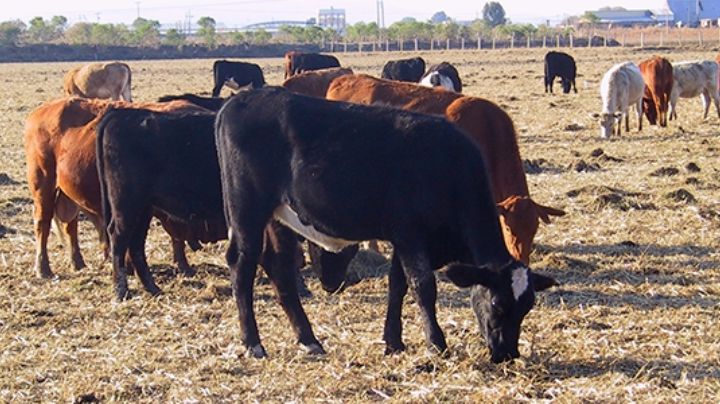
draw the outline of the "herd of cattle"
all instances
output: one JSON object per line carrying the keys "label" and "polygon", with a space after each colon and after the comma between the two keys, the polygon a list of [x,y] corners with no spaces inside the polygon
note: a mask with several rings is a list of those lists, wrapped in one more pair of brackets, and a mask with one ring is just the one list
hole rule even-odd
{"label": "herd of cattle", "polygon": [[[152,217],[157,218],[172,240],[173,258],[182,274],[194,273],[185,256],[185,244],[196,250],[203,243],[229,239],[226,257],[240,320],[242,342],[253,357],[265,356],[253,310],[253,284],[259,263],[274,286],[299,342],[312,353],[324,352],[302,307],[295,278],[302,263],[297,233],[308,241],[310,256],[324,290],[335,291],[343,286],[348,264],[363,240],[388,240],[393,246],[384,337],[387,353],[403,351],[401,313],[403,299],[409,287],[420,307],[427,344],[440,352],[448,348],[434,312],[437,292],[434,273],[439,267],[456,286],[471,288],[472,305],[494,362],[517,358],[521,321],[534,305],[535,293],[557,284],[552,278],[532,272],[527,265],[539,223],[566,212],[539,204],[530,197],[512,119],[500,107],[485,99],[463,95],[458,69],[446,62],[426,68],[422,57],[388,62],[379,78],[342,68],[335,56],[289,52],[285,58],[285,80],[281,87],[267,87],[261,67],[251,63],[223,61],[214,62],[212,98],[189,94],[162,97],[158,102],[131,102],[129,66],[123,63],[95,63],[69,71],[63,81],[67,97],[45,102],[26,118],[25,141],[29,187],[33,196],[36,245],[35,270],[40,277],[53,277],[46,247],[53,219],[68,238],[74,269],[85,267],[78,241],[78,217],[81,210],[95,226],[106,254],[112,259],[114,291],[118,299],[128,298],[128,274],[136,273],[146,291],[159,294],[143,250]],[[628,63],[613,67],[602,81],[604,135],[632,103],[645,110],[650,122],[665,126],[668,102],[672,119],[677,98],[703,94],[707,111],[711,95],[717,106],[717,64],[705,62],[670,65],[665,59],[655,58],[638,66]],[[550,51],[545,60],[545,88],[552,93],[553,77],[560,77],[565,94],[575,87],[576,64],[570,55]],[[222,87],[253,87],[225,99],[218,97]]]}

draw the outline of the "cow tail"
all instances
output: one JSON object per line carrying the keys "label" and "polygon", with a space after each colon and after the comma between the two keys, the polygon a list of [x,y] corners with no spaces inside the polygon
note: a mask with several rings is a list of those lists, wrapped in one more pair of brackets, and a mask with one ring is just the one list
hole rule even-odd
{"label": "cow tail", "polygon": [[107,192],[107,183],[105,178],[104,155],[103,147],[105,134],[105,129],[113,114],[113,109],[110,105],[96,128],[96,160],[100,190],[102,215],[103,219],[102,223],[103,227],[101,233],[106,243],[109,243],[109,229],[112,221],[110,204]]}

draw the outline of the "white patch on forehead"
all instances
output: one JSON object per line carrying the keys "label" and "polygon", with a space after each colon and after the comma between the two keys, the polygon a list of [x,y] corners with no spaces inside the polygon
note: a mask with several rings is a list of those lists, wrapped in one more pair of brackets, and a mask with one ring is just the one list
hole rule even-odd
{"label": "white patch on forehead", "polygon": [[311,225],[307,225],[302,222],[295,211],[288,204],[281,204],[273,213],[274,218],[297,233],[316,244],[327,251],[336,253],[349,246],[358,242],[333,237],[325,234],[316,229]]}
{"label": "white patch on forehead", "polygon": [[513,295],[516,301],[520,299],[518,298],[527,290],[529,281],[528,280],[528,269],[524,267],[520,267],[512,270],[512,285]]}

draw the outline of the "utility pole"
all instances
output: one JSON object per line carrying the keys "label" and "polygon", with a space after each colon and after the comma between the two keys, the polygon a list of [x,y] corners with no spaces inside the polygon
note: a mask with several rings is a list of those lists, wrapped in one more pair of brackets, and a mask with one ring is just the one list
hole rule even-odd
{"label": "utility pole", "polygon": [[140,1],[135,1],[137,13],[137,18],[140,18]]}

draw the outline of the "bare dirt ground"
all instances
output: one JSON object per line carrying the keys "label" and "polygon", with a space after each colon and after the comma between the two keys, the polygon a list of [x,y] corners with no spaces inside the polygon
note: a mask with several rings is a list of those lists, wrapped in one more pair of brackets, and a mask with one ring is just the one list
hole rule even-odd
{"label": "bare dirt ground", "polygon": [[[364,279],[341,294],[327,296],[309,271],[304,272],[313,296],[303,302],[328,355],[308,358],[298,347],[269,285],[256,286],[256,303],[260,332],[270,356],[267,360],[246,359],[238,337],[238,322],[223,256],[226,244],[209,245],[188,257],[198,270],[196,278],[174,277],[168,237],[155,227],[147,244],[148,260],[164,293],[155,299],[144,293],[135,278],[130,281],[134,297],[125,303],[113,303],[108,264],[103,265],[95,234],[88,222],[81,223],[82,246],[89,269],[73,272],[66,252],[55,235],[50,236],[51,264],[59,279],[39,280],[32,271],[34,247],[30,196],[26,184],[22,133],[25,116],[42,102],[60,96],[62,74],[75,64],[0,64],[3,97],[0,101],[0,402],[50,401],[231,402],[264,401],[455,401],[478,402],[516,401],[603,402],[719,402],[720,393],[720,120],[715,112],[703,122],[699,99],[681,99],[678,109],[679,119],[665,129],[646,127],[640,134],[633,114],[630,134],[601,141],[597,123],[588,115],[601,109],[598,87],[601,76],[614,63],[626,60],[640,61],[654,52],[626,48],[570,50],[579,63],[578,94],[544,94],[542,82],[544,49],[422,53],[428,62],[452,61],[462,74],[466,94],[488,98],[505,108],[515,121],[532,194],[538,202],[565,209],[568,215],[540,228],[531,260],[533,269],[555,276],[563,285],[543,294],[523,324],[520,346],[522,358],[509,364],[491,365],[465,292],[441,282],[438,319],[447,335],[450,355],[444,359],[427,353],[415,303],[406,298],[404,315],[406,354],[383,356],[382,330],[387,282],[385,261],[366,259],[353,265]],[[134,98],[151,101],[161,95],[211,91],[211,60],[132,62]],[[401,55],[338,54],[342,64],[377,76],[385,60]],[[715,57],[714,50],[667,49],[657,52],[675,61]],[[272,85],[281,83],[281,59],[263,59],[258,62]]]}

